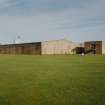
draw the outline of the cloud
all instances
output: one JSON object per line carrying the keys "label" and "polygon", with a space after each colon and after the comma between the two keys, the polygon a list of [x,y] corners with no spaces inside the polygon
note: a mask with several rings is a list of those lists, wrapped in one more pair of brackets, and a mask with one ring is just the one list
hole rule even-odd
{"label": "cloud", "polygon": [[17,2],[13,2],[10,0],[0,0],[0,9],[3,9],[11,7],[17,4]]}
{"label": "cloud", "polygon": [[94,40],[100,40],[104,39],[105,41],[105,5],[105,0],[86,0],[88,1],[80,0],[37,0],[39,1],[33,0],[0,0],[0,5],[2,5],[0,9],[0,36],[1,42],[6,42],[10,43],[17,37],[15,36],[21,35],[22,41],[34,41],[45,40],[58,39],[66,38],[75,41]]}

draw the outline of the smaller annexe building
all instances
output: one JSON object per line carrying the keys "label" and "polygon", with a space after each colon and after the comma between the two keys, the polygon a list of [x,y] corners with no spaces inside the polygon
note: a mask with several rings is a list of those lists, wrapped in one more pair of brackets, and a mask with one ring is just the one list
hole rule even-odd
{"label": "smaller annexe building", "polygon": [[89,41],[84,43],[85,50],[85,54],[105,54],[105,41]]}

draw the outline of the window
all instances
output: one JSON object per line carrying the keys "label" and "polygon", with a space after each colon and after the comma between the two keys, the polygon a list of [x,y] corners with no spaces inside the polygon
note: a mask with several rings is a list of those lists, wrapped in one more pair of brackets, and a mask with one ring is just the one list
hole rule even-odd
{"label": "window", "polygon": [[91,45],[91,49],[96,49],[96,42],[92,42]]}

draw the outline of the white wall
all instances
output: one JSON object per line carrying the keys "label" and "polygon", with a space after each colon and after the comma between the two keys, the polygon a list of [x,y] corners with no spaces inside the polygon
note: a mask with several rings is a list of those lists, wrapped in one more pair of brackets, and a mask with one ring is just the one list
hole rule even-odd
{"label": "white wall", "polygon": [[72,51],[75,47],[79,46],[79,44],[71,42],[72,41],[64,40],[51,40],[53,41],[48,41],[42,42],[42,54],[73,54],[73,51]]}
{"label": "white wall", "polygon": [[105,54],[105,41],[103,41],[102,44],[102,54]]}

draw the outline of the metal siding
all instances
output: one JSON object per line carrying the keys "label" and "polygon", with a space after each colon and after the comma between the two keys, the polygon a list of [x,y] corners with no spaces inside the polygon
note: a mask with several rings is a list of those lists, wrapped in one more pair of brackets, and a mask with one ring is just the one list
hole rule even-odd
{"label": "metal siding", "polygon": [[53,40],[55,41],[50,41],[42,42],[42,54],[73,54],[73,49],[75,49],[78,45],[75,43],[65,40]]}
{"label": "metal siding", "polygon": [[[97,43],[95,44],[96,46],[96,54],[102,54],[102,41],[88,41],[90,42],[86,42],[84,43],[85,47],[85,52],[86,52],[88,51],[93,49],[91,47],[92,43]],[[90,51],[90,53],[91,53],[91,52]]]}
{"label": "metal siding", "polygon": [[102,44],[102,54],[105,54],[105,41],[103,41]]}
{"label": "metal siding", "polygon": [[37,42],[35,43],[31,43],[17,44],[12,44],[4,45],[0,45],[0,53],[3,54],[39,54],[40,56],[41,52],[41,42]]}

